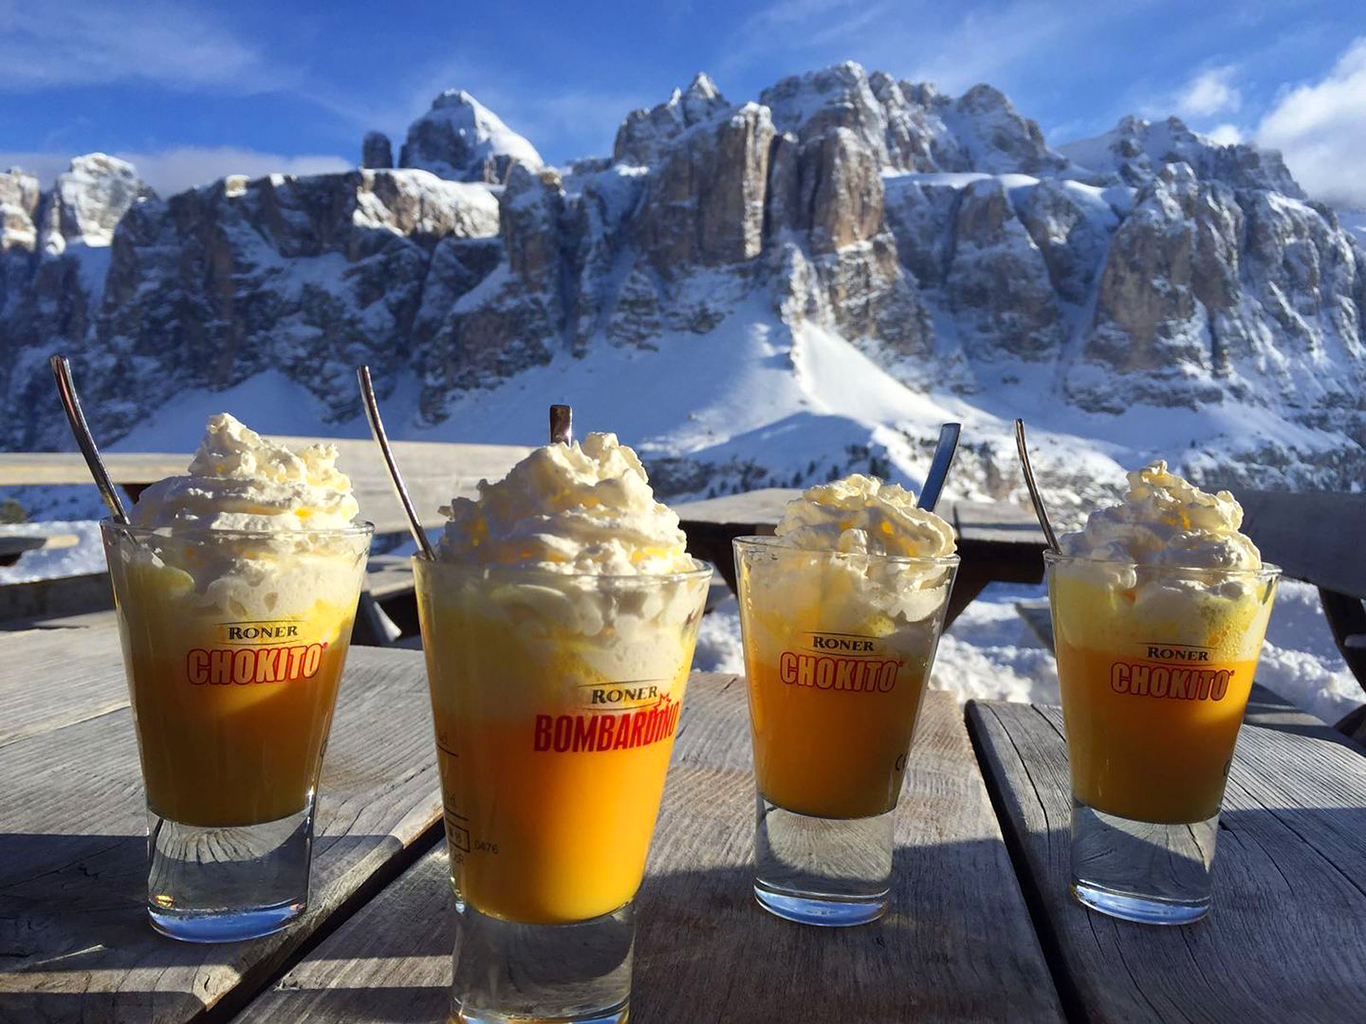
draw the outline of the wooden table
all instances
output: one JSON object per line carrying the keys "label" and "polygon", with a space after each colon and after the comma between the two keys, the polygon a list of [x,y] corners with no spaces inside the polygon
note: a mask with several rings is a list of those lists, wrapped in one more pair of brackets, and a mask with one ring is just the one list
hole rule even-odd
{"label": "wooden table", "polygon": [[1184,928],[1153,928],[1119,922],[1075,906],[1068,893],[1070,788],[1061,709],[1003,702],[969,702],[968,721],[1019,874],[1070,1019],[1104,1021],[1257,1022],[1366,1020],[1366,889],[1366,750],[1258,686],[1237,744],[1219,828],[1214,873],[1214,909],[1206,921]]}
{"label": "wooden table", "polygon": [[[437,841],[439,802],[421,656],[403,651],[351,650],[323,775],[312,906],[304,922],[277,938],[228,946],[190,946],[157,937],[145,922],[141,786],[116,637],[111,629],[83,629],[76,645],[65,631],[0,636],[0,663],[23,665],[0,684],[0,832],[0,1021],[235,1020],[251,1021],[442,1020],[447,1006],[452,943],[444,849]],[[754,903],[748,880],[754,802],[743,683],[734,676],[693,675],[639,910],[634,1019],[645,1021],[807,1020],[818,1007],[859,1006],[865,1020],[903,1019],[1060,1021],[1059,1004],[953,697],[935,692],[928,699],[898,815],[894,911],[877,925],[844,932],[817,932],[771,918]]]}
{"label": "wooden table", "polygon": [[[946,626],[991,582],[1040,583],[1043,577],[1042,551],[1047,542],[1032,512],[1022,507],[998,503],[941,500],[935,512],[954,526],[961,563],[947,612]],[[772,534],[788,502],[802,494],[800,489],[770,488],[673,506],[688,537],[689,550],[698,557],[712,562],[734,592],[736,584],[731,542],[736,536]]]}
{"label": "wooden table", "polygon": [[[1216,909],[1209,921],[1173,931],[1122,925],[1074,906],[1066,898],[1067,773],[1057,709],[998,703],[969,704],[967,717],[949,694],[929,693],[896,817],[892,912],[877,924],[843,931],[807,928],[775,919],[757,908],[750,890],[753,794],[743,682],[734,676],[693,674],[638,912],[633,1020],[654,1022],[1199,1020],[1218,1021],[1360,1020],[1366,926],[1366,761],[1360,748],[1264,691],[1257,691],[1234,763],[1216,873]],[[116,633],[96,627],[0,635],[0,951],[0,1022],[209,1021],[277,1022],[441,1021],[446,1014],[453,942],[438,789],[422,656],[402,650],[351,650],[322,779],[311,908],[298,926],[270,939],[224,946],[190,946],[160,938],[145,923],[142,791]]]}
{"label": "wooden table", "polygon": [[343,920],[437,840],[441,810],[422,655],[410,651],[351,650],[322,777],[310,907],[300,925],[267,940],[218,946],[198,946],[165,940],[151,931],[145,916],[146,820],[134,733],[116,630],[105,628],[21,632],[0,636],[0,912],[0,1021],[190,1021],[212,1009],[220,1020],[268,983],[312,938]]}

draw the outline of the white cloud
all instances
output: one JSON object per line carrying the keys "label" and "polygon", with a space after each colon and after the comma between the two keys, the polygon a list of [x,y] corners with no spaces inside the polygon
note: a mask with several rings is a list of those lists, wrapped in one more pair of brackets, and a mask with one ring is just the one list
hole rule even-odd
{"label": "white cloud", "polygon": [[1239,69],[1234,65],[1223,65],[1205,70],[1195,75],[1175,96],[1175,110],[1183,116],[1190,118],[1203,118],[1237,110],[1241,104],[1241,92],[1232,82]]}
{"label": "white cloud", "polygon": [[1304,84],[1286,91],[1263,118],[1255,133],[1259,145],[1280,149],[1292,173],[1311,196],[1333,203],[1366,208],[1366,73],[1366,35],[1349,44],[1326,77],[1316,83]]}
{"label": "white cloud", "polygon": [[[222,147],[175,147],[153,152],[116,152],[112,154],[133,163],[140,176],[161,195],[167,196],[194,186],[207,183],[229,174],[244,174],[254,178],[273,173],[304,175],[343,171],[354,167],[356,163],[332,154],[317,154],[288,156],[226,146]],[[26,152],[0,152],[0,168],[16,166],[39,177],[44,187],[49,186],[56,174],[66,170],[70,161],[70,154],[30,151]]]}
{"label": "white cloud", "polygon": [[152,80],[178,89],[222,85],[258,90],[278,85],[280,77],[255,47],[237,38],[220,20],[189,2],[177,3],[159,0],[134,6],[93,3],[82,0],[0,0],[0,35],[5,41],[5,68],[0,80],[0,91],[20,92],[47,87],[96,84],[133,79]]}
{"label": "white cloud", "polygon": [[1224,123],[1204,133],[1213,142],[1220,145],[1234,145],[1243,141],[1243,133],[1236,125],[1229,123]]}

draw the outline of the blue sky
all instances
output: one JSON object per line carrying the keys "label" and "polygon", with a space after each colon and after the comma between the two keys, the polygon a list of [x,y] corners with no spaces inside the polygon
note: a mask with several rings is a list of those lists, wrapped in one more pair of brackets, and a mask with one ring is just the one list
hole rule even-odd
{"label": "blue sky", "polygon": [[617,125],[627,110],[659,102],[699,70],[708,70],[729,99],[744,100],[784,75],[850,59],[956,93],[981,80],[998,86],[1056,142],[1098,133],[1129,111],[1157,117],[1177,111],[1200,130],[1281,145],[1295,172],[1314,181],[1312,192],[1354,187],[1341,166],[1366,152],[1366,6],[1358,0],[1284,0],[1278,3],[1192,3],[1187,0],[936,2],[873,0],[782,0],[751,4],[685,0],[662,5],[600,2],[464,4],[336,0],[330,3],[81,2],[77,0],[0,0],[0,38],[5,38],[6,70],[0,81],[0,166],[17,162],[48,176],[71,155],[96,149],[130,156],[157,186],[176,187],[230,172],[311,171],[355,163],[363,131],[379,127],[397,140],[441,88],[466,87],[554,161],[608,152]]}

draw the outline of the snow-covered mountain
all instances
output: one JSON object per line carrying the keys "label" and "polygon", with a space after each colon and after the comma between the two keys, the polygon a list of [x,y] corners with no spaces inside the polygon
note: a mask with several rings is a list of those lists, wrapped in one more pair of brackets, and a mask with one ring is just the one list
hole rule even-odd
{"label": "snow-covered mountain", "polygon": [[71,355],[96,430],[131,447],[188,447],[205,413],[226,406],[267,430],[363,435],[351,370],[369,361],[400,437],[535,442],[549,401],[572,401],[582,429],[615,429],[642,449],[665,493],[692,494],[806,480],[868,467],[916,484],[942,418],[966,424],[955,488],[962,495],[1020,497],[1007,425],[1017,413],[1030,421],[1045,480],[1064,504],[1114,484],[1120,466],[1163,454],[1204,482],[1351,489],[1366,485],[1365,249],[1327,207],[1307,201],[1276,153],[1215,144],[1174,119],[1155,125],[1128,117],[1107,135],[1054,150],[999,91],[982,84],[957,97],[846,64],[777,82],[751,102],[731,103],[704,74],[657,106],[626,115],[610,155],[549,169],[531,145],[465,92],[445,92],[410,130],[395,168],[388,138],[367,136],[362,170],[307,177],[230,178],[165,199],[152,198],[119,161],[84,156],[50,193],[15,171],[0,181],[0,446],[68,446],[44,360],[56,348]]}

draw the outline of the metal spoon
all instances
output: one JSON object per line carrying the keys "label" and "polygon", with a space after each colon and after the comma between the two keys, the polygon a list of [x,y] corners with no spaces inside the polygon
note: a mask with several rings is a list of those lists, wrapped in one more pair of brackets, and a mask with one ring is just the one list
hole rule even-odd
{"label": "metal spoon", "polygon": [[1036,514],[1049,546],[1054,552],[1060,552],[1060,547],[1055,533],[1051,525],[1033,473],[1028,454],[1023,420],[1018,418],[1015,421],[1015,431],[1017,448],[1025,479]]}
{"label": "metal spoon", "polygon": [[932,512],[937,504],[953,460],[961,431],[961,424],[954,422],[942,424],[937,444],[925,482],[917,503],[917,507]]}
{"label": "metal spoon", "polygon": [[551,443],[563,443],[567,445],[572,443],[573,434],[572,425],[572,407],[568,405],[554,404],[549,407],[549,435]]}
{"label": "metal spoon", "polygon": [[362,365],[357,372],[359,386],[371,432],[384,457],[394,491],[408,518],[412,535],[424,557],[430,561],[435,559],[435,553],[417,514],[399,471],[381,419],[368,365]]}
{"label": "metal spoon", "polygon": [[54,354],[49,360],[56,381],[57,389],[73,434],[97,486],[116,523],[126,526],[130,524],[130,520],[115,486],[103,462],[83,412],[72,378],[68,360],[59,354]]}

